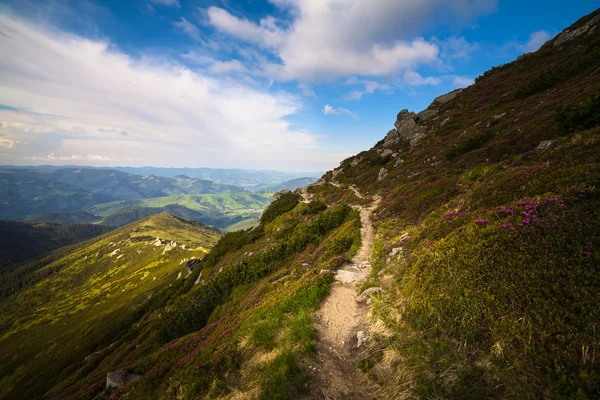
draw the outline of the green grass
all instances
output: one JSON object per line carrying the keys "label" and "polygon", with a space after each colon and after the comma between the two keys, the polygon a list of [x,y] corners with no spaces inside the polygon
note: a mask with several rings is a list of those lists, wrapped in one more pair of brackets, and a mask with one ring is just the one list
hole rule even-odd
{"label": "green grass", "polygon": [[146,210],[161,210],[174,205],[184,207],[193,213],[193,218],[207,225],[230,231],[248,228],[256,224],[261,213],[271,202],[272,193],[225,193],[221,194],[194,194],[154,198],[139,200],[120,201],[95,205],[85,210],[94,215],[105,218],[108,224],[113,220],[124,219],[119,216],[124,216],[126,220],[132,216],[126,215]]}
{"label": "green grass", "polygon": [[[87,242],[85,246],[74,246],[70,252],[58,256],[52,261],[28,274],[12,276],[15,284],[23,288],[16,294],[3,300],[1,306],[4,311],[0,316],[0,373],[4,377],[0,385],[0,398],[39,398],[61,378],[65,379],[79,368],[90,369],[90,361],[87,357],[113,343],[119,343],[136,330],[131,328],[133,323],[155,306],[161,292],[175,290],[168,285],[180,286],[185,280],[185,264],[180,261],[193,257],[202,258],[217,240],[218,234],[197,224],[180,220],[168,215],[157,215]],[[165,246],[156,247],[152,244],[158,235],[166,242],[176,241],[179,245],[186,244],[186,249],[178,247],[164,253]],[[183,278],[175,279],[181,271]]]}

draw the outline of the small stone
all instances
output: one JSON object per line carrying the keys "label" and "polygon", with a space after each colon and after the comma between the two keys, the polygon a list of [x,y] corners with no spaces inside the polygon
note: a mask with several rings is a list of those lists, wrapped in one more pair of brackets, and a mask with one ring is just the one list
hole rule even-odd
{"label": "small stone", "polygon": [[131,382],[137,381],[142,376],[128,373],[126,370],[119,370],[107,373],[107,379],[106,388],[116,388],[123,387]]}
{"label": "small stone", "polygon": [[537,150],[539,151],[544,150],[549,147],[552,143],[551,139],[546,141],[543,141],[538,145]]}
{"label": "small stone", "polygon": [[390,254],[390,255],[394,256],[402,253],[403,249],[402,247],[396,247],[398,248],[393,248]]}
{"label": "small stone", "polygon": [[357,334],[357,348],[360,348],[363,343],[366,342],[367,338],[365,332],[363,331],[358,331]]}

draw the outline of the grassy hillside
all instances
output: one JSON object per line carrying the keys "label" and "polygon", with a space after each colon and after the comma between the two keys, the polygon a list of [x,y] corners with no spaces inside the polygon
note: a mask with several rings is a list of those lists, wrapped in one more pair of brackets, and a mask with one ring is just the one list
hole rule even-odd
{"label": "grassy hillside", "polygon": [[256,223],[261,212],[271,201],[271,193],[233,193],[231,194],[219,194],[185,195],[129,201],[122,201],[96,205],[87,209],[87,212],[104,218],[103,224],[118,226],[133,221],[141,216],[154,214],[160,212],[165,211],[184,218],[197,220],[204,224],[226,230],[235,230],[235,227],[250,227]]}
{"label": "grassy hillside", "polygon": [[81,211],[76,211],[72,212],[44,212],[35,214],[25,219],[28,222],[45,222],[63,224],[74,224],[91,223],[96,222],[100,220],[100,218],[88,213]]}
{"label": "grassy hillside", "polygon": [[[600,91],[600,12],[579,20],[570,30],[580,29],[581,35],[566,41],[556,39],[545,44],[539,51],[483,74],[474,85],[448,98],[437,100],[426,112],[407,118],[408,113],[400,114],[396,129],[372,149],[345,161],[338,170],[328,173],[323,181],[358,186],[362,192],[379,193],[384,197],[377,213],[378,229],[374,270],[369,286],[382,286],[387,293],[374,303],[374,314],[386,327],[358,362],[388,398],[566,398],[591,399],[600,397],[600,375],[598,331],[600,292],[599,184],[600,180],[600,103],[597,96]],[[345,192],[327,183],[310,189],[317,198],[343,200]]]}
{"label": "grassy hillside", "polygon": [[[100,240],[69,253],[45,269],[61,265],[68,259],[71,265],[2,302],[3,309],[12,310],[0,319],[2,376],[0,398],[15,399],[31,397],[85,399],[101,394],[99,398],[164,398],[177,392],[189,398],[223,395],[233,383],[242,390],[272,398],[297,395],[305,391],[308,377],[303,371],[302,360],[314,352],[315,331],[309,315],[327,293],[332,276],[320,270],[334,268],[355,252],[359,245],[358,213],[345,205],[326,209],[299,203],[297,195],[288,194],[270,206],[269,217],[257,228],[226,234],[189,276],[176,277],[183,267],[178,261],[193,254],[178,248],[163,255],[164,247],[154,247],[155,236],[180,242],[193,237],[181,221],[162,215],[172,221],[159,227],[153,217],[103,236]],[[105,391],[106,373],[120,368],[139,374],[143,377],[125,393]],[[23,343],[31,343],[31,348],[22,348]]]}
{"label": "grassy hillside", "polygon": [[49,223],[28,223],[9,221],[0,221],[0,271],[15,264],[51,251],[63,246],[71,245],[76,243],[90,239],[112,230],[112,227],[86,224],[76,224],[67,227],[59,224]]}
{"label": "grassy hillside", "polygon": [[168,297],[157,295],[188,282],[185,270],[185,260],[203,257],[219,238],[217,233],[197,223],[181,220],[167,214],[159,214],[104,235],[83,245],[72,247],[68,251],[60,250],[53,261],[40,267],[22,266],[21,270],[32,271],[23,275],[13,275],[15,282],[4,282],[22,288],[13,295],[2,300],[1,306],[4,311],[0,317],[0,375],[4,377],[0,382],[0,398],[38,398],[53,386],[76,371],[80,373],[97,365],[103,352],[110,351],[111,347],[130,340],[132,326],[148,309],[164,302]]}
{"label": "grassy hillside", "polygon": [[114,197],[100,194],[95,194],[74,186],[62,183],[44,180],[19,174],[17,170],[0,170],[0,219],[11,220],[19,220],[40,212],[68,212],[85,208],[95,204],[102,203],[114,200]]}

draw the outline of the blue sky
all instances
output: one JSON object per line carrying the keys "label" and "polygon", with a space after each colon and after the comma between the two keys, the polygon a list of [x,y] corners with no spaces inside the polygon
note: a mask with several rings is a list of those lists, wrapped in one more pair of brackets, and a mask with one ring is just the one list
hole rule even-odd
{"label": "blue sky", "polygon": [[371,147],[391,129],[397,113],[404,108],[420,112],[436,96],[470,84],[475,77],[490,68],[533,50],[597,6],[596,1],[557,1],[439,0],[97,0],[8,0],[0,3],[0,164],[55,164],[246,168],[313,171],[331,169],[344,158]]}

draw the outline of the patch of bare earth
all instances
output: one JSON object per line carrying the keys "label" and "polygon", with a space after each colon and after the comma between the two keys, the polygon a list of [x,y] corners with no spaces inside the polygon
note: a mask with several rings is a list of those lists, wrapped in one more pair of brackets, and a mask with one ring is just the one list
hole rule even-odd
{"label": "patch of bare earth", "polygon": [[[351,263],[343,266],[336,272],[336,280],[332,286],[330,294],[316,314],[316,327],[319,333],[320,340],[317,346],[316,357],[308,363],[311,376],[310,399],[377,399],[376,388],[361,374],[354,362],[360,352],[357,335],[368,338],[369,330],[367,315],[369,308],[356,302],[357,295],[356,286],[369,277],[371,269],[369,259],[375,236],[371,216],[381,200],[377,196],[369,207],[358,207],[361,219],[361,246]],[[357,197],[362,198],[359,192]]]}

